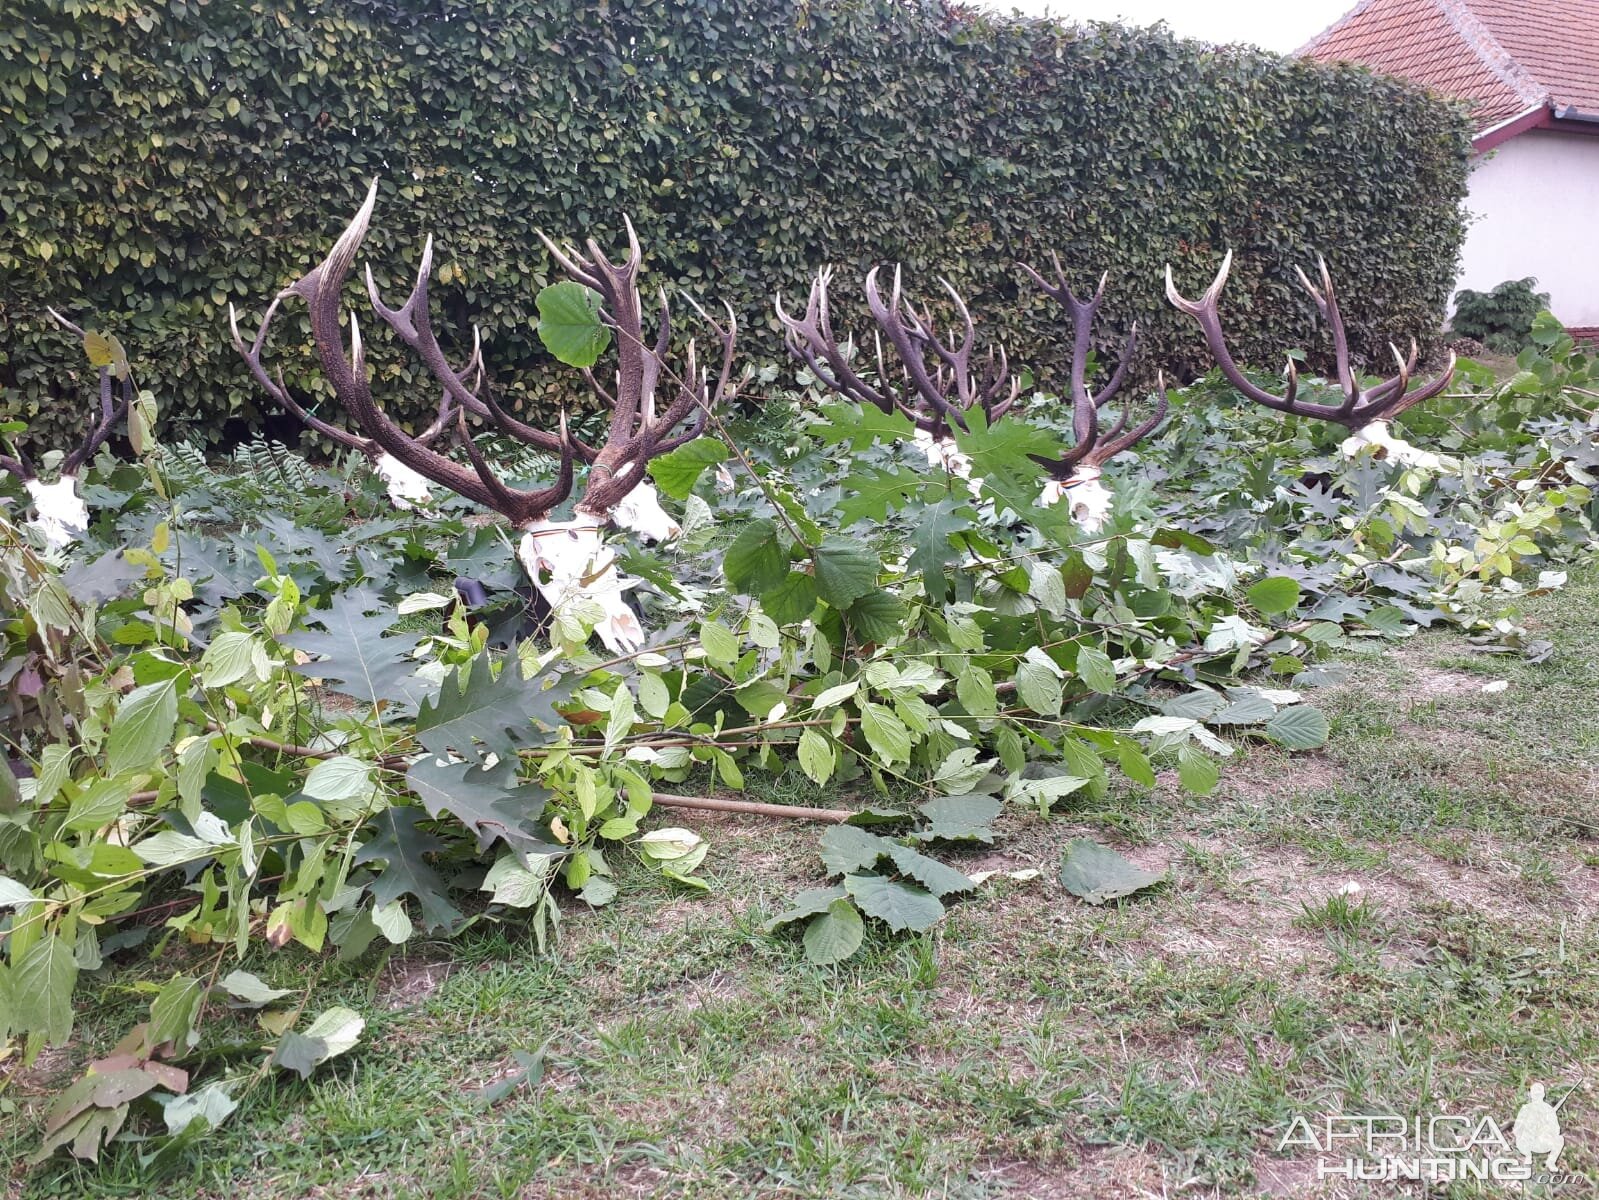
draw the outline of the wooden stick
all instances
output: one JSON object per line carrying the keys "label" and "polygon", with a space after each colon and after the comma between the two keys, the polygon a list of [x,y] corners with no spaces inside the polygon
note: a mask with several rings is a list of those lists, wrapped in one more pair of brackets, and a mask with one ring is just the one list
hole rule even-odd
{"label": "wooden stick", "polygon": [[657,792],[652,795],[655,803],[674,808],[733,813],[833,823],[843,823],[855,814],[851,811],[799,806],[780,805],[749,801],[683,796]]}

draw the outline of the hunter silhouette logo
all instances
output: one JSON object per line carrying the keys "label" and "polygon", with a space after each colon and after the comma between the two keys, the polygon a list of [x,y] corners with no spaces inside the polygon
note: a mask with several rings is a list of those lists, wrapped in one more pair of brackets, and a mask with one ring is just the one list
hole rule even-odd
{"label": "hunter silhouette logo", "polygon": [[1365,1181],[1427,1180],[1447,1182],[1473,1179],[1501,1182],[1524,1181],[1554,1173],[1566,1143],[1560,1129],[1559,1110],[1576,1089],[1574,1084],[1556,1104],[1547,1102],[1544,1084],[1535,1082],[1528,1088],[1527,1099],[1517,1111],[1508,1136],[1492,1116],[1457,1113],[1356,1115],[1328,1113],[1315,1120],[1296,1115],[1278,1145],[1279,1152],[1301,1147],[1317,1154],[1317,1178],[1339,1177]]}
{"label": "hunter silhouette logo", "polygon": [[[1533,1083],[1529,1090],[1529,1099],[1518,1111],[1512,1129],[1516,1149],[1530,1160],[1535,1156],[1546,1155],[1544,1166],[1546,1170],[1554,1170],[1565,1143],[1560,1131],[1558,1116],[1559,1105],[1552,1106],[1544,1100],[1545,1090],[1541,1083]],[[1571,1095],[1569,1090],[1561,1103]]]}

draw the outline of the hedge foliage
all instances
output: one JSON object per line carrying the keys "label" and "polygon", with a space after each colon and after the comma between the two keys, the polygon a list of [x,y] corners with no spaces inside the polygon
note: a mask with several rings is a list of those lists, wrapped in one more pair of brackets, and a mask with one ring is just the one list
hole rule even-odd
{"label": "hedge foliage", "polygon": [[[258,422],[258,396],[225,337],[226,302],[251,313],[322,251],[376,173],[384,182],[370,259],[400,295],[427,229],[438,236],[435,312],[442,332],[482,324],[494,373],[519,404],[536,407],[559,377],[532,330],[535,290],[555,276],[533,230],[617,244],[624,210],[644,235],[651,276],[733,304],[745,322],[747,361],[782,358],[769,298],[780,287],[792,296],[821,262],[840,263],[839,295],[858,305],[858,278],[873,261],[902,259],[919,291],[944,272],[966,292],[983,324],[1044,376],[1065,342],[1054,310],[1023,285],[1013,262],[1059,251],[1082,287],[1112,271],[1104,339],[1140,319],[1149,365],[1202,367],[1195,327],[1163,304],[1160,273],[1169,258],[1191,295],[1207,282],[1224,247],[1239,252],[1227,307],[1242,357],[1274,365],[1285,348],[1325,349],[1291,267],[1327,252],[1357,348],[1383,362],[1388,340],[1439,327],[1461,237],[1469,127],[1457,111],[1396,81],[1235,49],[1212,50],[1156,32],[994,19],[928,0],[13,0],[0,30],[0,369],[5,411],[47,427],[77,426],[83,395],[79,352],[43,319],[47,302],[119,334],[170,419],[217,438],[227,417]],[[401,354],[375,351],[391,408],[416,420],[437,401]],[[315,386],[298,309],[278,326],[276,359],[300,387]]]}

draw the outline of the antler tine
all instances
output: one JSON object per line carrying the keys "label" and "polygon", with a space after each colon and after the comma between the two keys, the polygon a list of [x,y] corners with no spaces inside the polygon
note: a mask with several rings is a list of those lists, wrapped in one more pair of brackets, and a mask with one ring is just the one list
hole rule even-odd
{"label": "antler tine", "polygon": [[1132,325],[1118,364],[1103,388],[1095,396],[1096,407],[1103,407],[1118,394],[1124,382],[1131,363],[1134,361],[1138,340],[1138,325],[1136,320]]}
{"label": "antler tine", "polygon": [[[1402,394],[1404,389],[1400,386],[1401,382],[1400,376],[1394,376],[1372,387],[1365,392],[1363,398],[1367,404],[1379,404],[1389,399],[1397,389]],[[1404,378],[1404,382],[1408,387],[1408,377],[1414,373],[1419,359],[1419,346],[1413,337],[1410,343],[1410,353],[1407,360],[1403,360],[1401,374]],[[1391,343],[1390,349],[1395,350]]]}
{"label": "antler tine", "polygon": [[1317,259],[1320,287],[1313,285],[1303,270],[1296,265],[1295,270],[1301,284],[1311,296],[1319,312],[1328,323],[1333,339],[1338,384],[1345,397],[1338,409],[1339,413],[1347,416],[1360,403],[1361,393],[1351,367],[1348,342],[1345,328],[1337,301],[1335,289],[1324,256],[1318,255]]}
{"label": "antler tine", "polygon": [[271,301],[262,317],[252,344],[247,349],[239,330],[236,307],[229,302],[229,324],[233,345],[244,360],[251,376],[274,401],[304,425],[338,445],[370,457],[378,452],[372,441],[326,421],[309,412],[294,399],[280,376],[275,378],[267,371],[262,361],[262,354],[271,323],[284,297],[281,293]]}
{"label": "antler tine", "polygon": [[[99,417],[92,423],[83,443],[64,457],[61,467],[62,474],[74,474],[94,453],[109,436],[117,421],[125,416],[132,403],[131,377],[121,379],[122,402],[115,405],[112,396],[111,372],[109,366],[103,366],[98,369]],[[19,448],[17,458],[6,458],[0,465],[9,471],[14,463],[19,478],[35,478],[33,466]],[[46,311],[54,321],[69,332],[81,339],[88,337],[86,331],[51,306],[46,306]]]}
{"label": "antler tine", "polygon": [[929,345],[934,352],[951,370],[951,381],[957,389],[964,408],[970,406],[974,399],[970,370],[970,357],[976,341],[975,327],[967,305],[955,287],[946,279],[940,278],[940,283],[953,302],[962,325],[962,342],[953,352],[936,339],[929,339]]}
{"label": "antler tine", "polygon": [[1057,481],[1064,482],[1072,477],[1077,465],[1085,460],[1093,449],[1098,439],[1097,409],[1091,402],[1073,405],[1073,446],[1056,456],[1029,454],[1029,458],[1043,467]]}
{"label": "antler tine", "polygon": [[68,331],[81,338],[86,337],[86,331],[72,322],[51,306],[46,306],[47,313],[60,325]]}
{"label": "antler tine", "polygon": [[702,408],[708,409],[717,405],[731,403],[742,388],[744,380],[732,381],[738,325],[735,311],[727,301],[722,302],[728,319],[725,326],[716,322],[692,296],[684,296],[709,327],[723,346],[722,359],[714,391],[707,392]]}
{"label": "antler tine", "polygon": [[[574,478],[574,453],[571,443],[564,440],[556,480],[545,488],[529,493],[518,492],[505,485],[487,463],[468,430],[465,410],[457,410],[457,429],[459,438],[475,471],[485,487],[500,498],[505,507],[522,507],[535,515],[530,519],[538,519],[556,507],[570,495]],[[563,408],[560,418],[559,430],[564,439],[567,432],[566,414]]]}
{"label": "antler tine", "polygon": [[1093,465],[1100,466],[1140,441],[1160,425],[1168,413],[1170,401],[1165,382],[1163,372],[1157,372],[1158,399],[1155,410],[1149,419],[1121,435],[1117,435],[1129,418],[1133,404],[1130,397],[1124,408],[1121,420],[1110,434],[1100,440],[1088,457],[1088,462]]}
{"label": "antler tine", "polygon": [[[429,425],[415,436],[418,443],[425,446],[431,446],[445,430],[449,429],[457,412],[465,416],[466,408],[456,405],[448,388],[443,388],[435,417]],[[481,343],[478,328],[474,326],[474,344],[472,356],[461,373],[463,381],[471,380],[471,390],[475,393],[482,388],[484,368],[481,356]]]}
{"label": "antler tine", "polygon": [[92,426],[83,443],[63,458],[60,470],[63,475],[75,474],[109,437],[117,422],[127,417],[133,402],[133,386],[130,374],[120,380],[121,401],[113,404],[110,368],[102,367],[99,372],[100,417]]}
{"label": "antler tine", "polygon": [[[1363,420],[1390,420],[1415,406],[1440,394],[1449,385],[1457,366],[1457,355],[1451,350],[1446,367],[1437,377],[1407,395],[1400,385],[1380,402],[1362,410],[1366,414]],[[1405,373],[1408,384],[1409,371]]]}
{"label": "antler tine", "polygon": [[[408,296],[398,310],[385,305],[369,263],[365,268],[365,281],[369,300],[374,310],[401,338],[404,343],[419,354],[428,370],[439,380],[445,390],[458,405],[469,409],[478,398],[449,364],[432,328],[429,304],[429,287],[433,254],[433,238],[430,233],[425,239],[416,279]],[[477,332],[474,328],[475,354],[477,350]]]}
{"label": "antler tine", "polygon": [[541,230],[535,230],[535,233],[557,264],[573,280],[598,291],[600,287],[600,280],[596,274],[592,273],[589,265],[575,249],[564,250]]}

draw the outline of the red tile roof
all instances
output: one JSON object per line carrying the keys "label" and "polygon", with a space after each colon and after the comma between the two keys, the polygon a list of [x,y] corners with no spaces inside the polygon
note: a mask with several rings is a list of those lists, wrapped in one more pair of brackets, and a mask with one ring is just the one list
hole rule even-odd
{"label": "red tile roof", "polygon": [[1322,61],[1348,61],[1426,85],[1451,98],[1473,101],[1480,131],[1533,109],[1550,105],[1557,111],[1568,106],[1587,114],[1599,114],[1599,0],[1366,0],[1299,51],[1301,55]]}

